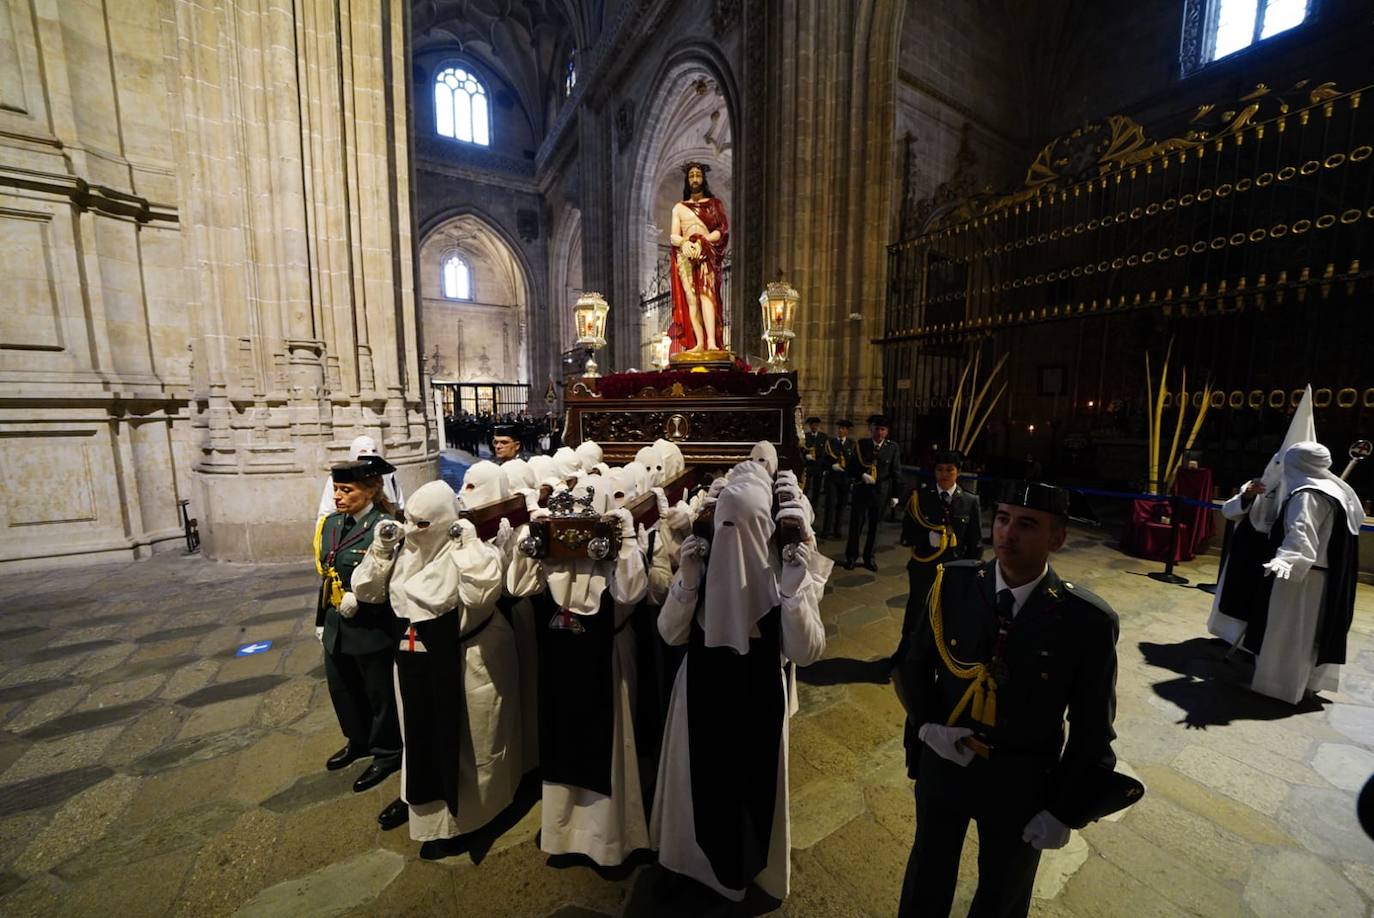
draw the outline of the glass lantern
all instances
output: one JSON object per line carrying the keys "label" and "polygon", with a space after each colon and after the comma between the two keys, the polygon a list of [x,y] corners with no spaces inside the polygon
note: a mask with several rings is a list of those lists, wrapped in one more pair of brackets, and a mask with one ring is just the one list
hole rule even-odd
{"label": "glass lantern", "polygon": [[794,324],[796,308],[800,298],[797,290],[780,278],[776,281],[768,284],[759,298],[763,331],[761,336],[765,342],[769,356],[768,367],[771,372],[785,372],[791,344],[795,337]]}
{"label": "glass lantern", "polygon": [[662,370],[669,366],[672,338],[665,333],[651,343],[651,363],[654,368]]}
{"label": "glass lantern", "polygon": [[609,306],[606,300],[600,293],[588,291],[583,293],[578,299],[574,307],[575,327],[578,333],[577,345],[587,347],[590,352],[585,368],[584,376],[594,378],[600,375],[594,359],[594,352],[605,346],[605,332]]}

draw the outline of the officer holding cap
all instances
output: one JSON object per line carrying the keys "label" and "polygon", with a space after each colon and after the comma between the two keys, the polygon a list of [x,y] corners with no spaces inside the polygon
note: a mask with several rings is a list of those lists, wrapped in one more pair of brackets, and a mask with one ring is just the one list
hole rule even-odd
{"label": "officer holding cap", "polygon": [[[1014,481],[1002,489],[993,522],[994,562],[954,561],[941,565],[905,654],[895,673],[897,689],[907,711],[906,742],[909,775],[915,780],[917,831],[904,882],[899,915],[947,915],[953,900],[962,846],[970,819],[978,824],[979,878],[970,916],[1026,916],[1041,850],[1065,846],[1071,830],[1139,799],[1140,783],[1113,771],[1117,616],[1102,599],[1056,575],[1047,560],[1065,541],[1069,494],[1063,487]],[[1065,745],[1065,713],[1072,727]]]}

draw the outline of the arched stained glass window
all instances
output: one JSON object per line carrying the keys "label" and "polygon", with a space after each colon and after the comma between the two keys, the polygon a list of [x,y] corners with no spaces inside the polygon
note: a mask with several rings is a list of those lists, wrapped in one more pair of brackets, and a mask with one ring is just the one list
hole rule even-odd
{"label": "arched stained glass window", "polygon": [[469,265],[457,252],[448,255],[444,260],[442,266],[442,290],[444,298],[466,300],[473,300],[471,270]]}
{"label": "arched stained glass window", "polygon": [[434,90],[436,131],[442,136],[486,146],[490,144],[490,113],[489,98],[486,87],[471,71],[457,66],[450,66],[440,71],[435,78]]}

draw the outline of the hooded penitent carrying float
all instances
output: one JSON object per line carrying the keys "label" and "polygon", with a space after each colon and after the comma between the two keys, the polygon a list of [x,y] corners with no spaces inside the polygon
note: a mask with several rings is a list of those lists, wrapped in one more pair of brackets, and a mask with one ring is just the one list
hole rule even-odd
{"label": "hooded penitent carrying float", "polygon": [[402,797],[410,806],[410,837],[422,841],[446,839],[481,828],[512,801],[520,777],[519,684],[514,635],[507,620],[495,612],[503,578],[499,549],[480,540],[471,521],[460,520],[455,493],[445,482],[430,482],[413,493],[404,527],[382,529],[354,575],[354,588],[361,599],[374,602],[389,601],[403,627],[396,656],[396,683],[405,743],[402,771]]}

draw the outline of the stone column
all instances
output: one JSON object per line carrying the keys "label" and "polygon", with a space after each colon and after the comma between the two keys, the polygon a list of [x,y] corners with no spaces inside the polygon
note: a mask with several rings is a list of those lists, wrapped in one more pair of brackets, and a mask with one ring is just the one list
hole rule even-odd
{"label": "stone column", "polygon": [[762,286],[781,270],[803,296],[792,360],[799,373],[803,409],[834,418],[844,413],[859,418],[882,406],[881,353],[869,342],[881,334],[893,174],[893,132],[897,60],[903,4],[897,0],[861,0],[849,5],[817,0],[770,0],[745,7],[744,104],[742,205],[754,218],[749,224],[764,229],[758,241],[744,240],[735,282],[750,285],[740,292],[746,340],[756,341],[760,330],[755,303]]}
{"label": "stone column", "polygon": [[300,520],[311,517],[329,463],[344,457],[354,435],[371,434],[411,488],[431,476],[433,454],[426,432],[417,352],[406,109],[405,4],[391,0],[227,0],[212,5],[178,0],[174,3],[176,68],[181,121],[177,133],[195,367],[192,402],[198,434],[193,468],[206,555],[228,560],[300,557],[309,551]]}

